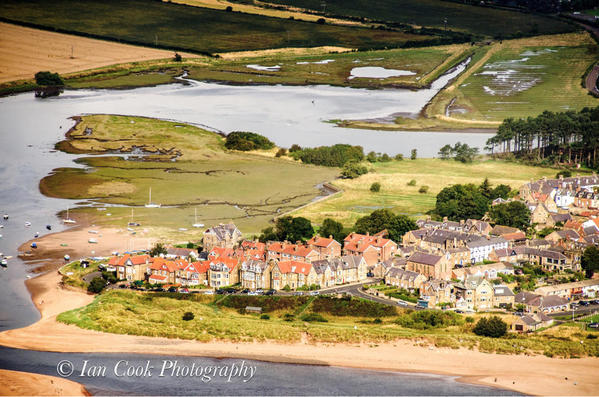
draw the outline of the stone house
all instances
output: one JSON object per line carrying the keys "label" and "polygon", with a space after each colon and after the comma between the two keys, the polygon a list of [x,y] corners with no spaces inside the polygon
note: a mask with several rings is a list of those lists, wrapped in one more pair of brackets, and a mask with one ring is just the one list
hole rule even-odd
{"label": "stone house", "polygon": [[278,290],[284,289],[287,285],[291,289],[296,289],[305,286],[309,286],[314,284],[318,284],[318,276],[312,264],[304,262],[290,261],[281,261],[274,264],[271,273],[271,288]]}
{"label": "stone house", "polygon": [[416,251],[407,259],[406,266],[406,270],[416,272],[422,274],[428,278],[441,279],[449,280],[451,273],[451,269],[448,260],[448,254],[437,255]]}
{"label": "stone house", "polygon": [[269,289],[271,285],[271,271],[274,265],[273,261],[269,261],[253,259],[250,258],[242,261],[240,268],[240,276],[242,287],[253,291],[257,289]]}
{"label": "stone house", "polygon": [[489,281],[481,277],[468,277],[463,283],[455,284],[454,286],[454,290],[456,297],[456,308],[468,310],[488,310],[492,309],[494,300],[493,296],[494,292],[493,287]]}
{"label": "stone house", "polygon": [[233,223],[225,224],[220,224],[208,229],[204,232],[203,241],[203,245],[204,251],[210,251],[213,247],[233,248],[238,245],[242,238],[242,233]]}
{"label": "stone house", "polygon": [[493,306],[501,308],[509,308],[514,306],[515,299],[515,295],[510,288],[504,285],[494,285],[493,288]]}
{"label": "stone house", "polygon": [[334,239],[330,236],[326,238],[316,235],[311,239],[306,242],[306,245],[319,253],[319,259],[324,259],[336,257],[341,257],[341,244]]}
{"label": "stone house", "polygon": [[133,256],[126,254],[122,257],[113,257],[108,261],[108,266],[114,266],[117,279],[131,281],[143,281],[146,277],[148,267],[151,263],[152,259],[149,255],[141,255]]}
{"label": "stone house", "polygon": [[375,235],[371,236],[367,233],[366,235],[355,233],[350,233],[344,240],[343,254],[348,255],[363,256],[368,266],[374,266],[376,263],[384,261],[394,256],[398,248],[397,244],[391,240],[383,237],[384,231]]}
{"label": "stone house", "polygon": [[219,288],[235,284],[239,282],[239,260],[234,257],[220,257],[209,261],[209,266],[208,277],[210,287]]}
{"label": "stone house", "polygon": [[398,267],[391,267],[385,275],[384,280],[385,284],[390,285],[410,291],[415,291],[413,290],[419,289],[423,282],[427,281],[427,277],[421,274],[415,272],[404,270]]}

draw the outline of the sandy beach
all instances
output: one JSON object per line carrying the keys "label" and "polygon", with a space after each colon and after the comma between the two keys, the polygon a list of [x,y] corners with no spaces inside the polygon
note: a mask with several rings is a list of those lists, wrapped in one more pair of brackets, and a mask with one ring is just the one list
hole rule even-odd
{"label": "sandy beach", "polygon": [[30,396],[34,395],[43,396],[87,396],[91,395],[84,387],[77,383],[61,378],[49,376],[16,371],[0,370],[0,395],[5,396]]}
{"label": "sandy beach", "polygon": [[[93,296],[80,291],[65,288],[60,285],[61,277],[55,269],[63,262],[59,259],[54,259],[54,270],[29,281],[28,286],[32,292],[32,298],[41,313],[41,320],[27,327],[0,333],[0,345],[24,349],[61,352],[71,352],[152,353],[166,355],[188,355],[214,357],[244,358],[276,362],[287,362],[407,372],[422,372],[458,376],[460,381],[504,388],[535,395],[599,395],[599,358],[560,359],[537,356],[488,354],[465,349],[436,348],[418,346],[415,341],[399,340],[395,342],[376,345],[338,344],[315,344],[307,341],[292,344],[268,343],[236,343],[217,341],[209,343],[201,343],[196,341],[111,334],[87,330],[57,322],[56,317],[59,313],[86,305],[93,300]],[[47,247],[50,251],[44,253],[40,251],[36,256],[53,252],[49,241],[69,241],[69,247],[74,250],[79,246],[88,249],[85,244],[74,244],[70,238],[81,238],[86,229],[81,227],[61,234],[49,235],[39,240],[40,247]],[[100,230],[103,236],[114,236],[112,243],[96,247],[96,254],[102,254],[101,249],[119,250],[119,231]]]}

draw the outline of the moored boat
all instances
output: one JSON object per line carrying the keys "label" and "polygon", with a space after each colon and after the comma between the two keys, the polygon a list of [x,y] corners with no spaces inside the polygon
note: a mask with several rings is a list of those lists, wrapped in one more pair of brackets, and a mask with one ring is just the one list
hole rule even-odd
{"label": "moored boat", "polygon": [[31,244],[31,248],[35,248],[33,249],[37,248],[37,244],[35,242]]}
{"label": "moored boat", "polygon": [[49,230],[53,229],[52,228],[52,226],[50,225],[46,225],[46,229]]}
{"label": "moored boat", "polygon": [[5,213],[3,216],[4,221],[5,220],[8,220],[9,219],[9,215]]}
{"label": "moored boat", "polygon": [[7,267],[8,262],[6,258],[5,258],[0,261],[0,265],[4,266],[2,267]]}
{"label": "moored boat", "polygon": [[64,258],[65,261],[69,261],[70,259],[70,255],[66,254],[65,254],[63,258]]}

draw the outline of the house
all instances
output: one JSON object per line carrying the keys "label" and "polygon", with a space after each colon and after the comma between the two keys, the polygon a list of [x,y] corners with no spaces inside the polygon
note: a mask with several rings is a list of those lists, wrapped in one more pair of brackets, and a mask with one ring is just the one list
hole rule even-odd
{"label": "house", "polygon": [[466,278],[464,282],[454,285],[454,292],[456,296],[456,308],[468,310],[489,310],[493,308],[494,296],[494,292],[493,287],[489,281],[481,277],[471,277]]}
{"label": "house", "polygon": [[337,285],[348,283],[358,282],[366,279],[367,277],[368,268],[364,257],[356,255],[348,255],[338,258],[331,258],[313,262],[314,263],[319,265],[319,271],[325,269],[321,267],[326,264],[328,266]]}
{"label": "house", "polygon": [[147,267],[148,279],[149,284],[173,284],[177,283],[177,272],[180,268],[184,268],[187,264],[187,262],[181,260],[175,261],[168,260],[158,257],[152,258],[152,263]]}
{"label": "house", "polygon": [[535,290],[535,293],[544,296],[550,296],[552,295],[561,297],[566,299],[579,298],[593,298],[599,296],[599,279],[592,279],[586,280],[540,287]]}
{"label": "house", "polygon": [[512,233],[521,232],[519,229],[507,226],[499,225],[495,225],[492,229],[490,233],[491,235],[496,236],[503,236],[503,235]]}
{"label": "house", "polygon": [[377,263],[375,266],[368,268],[374,277],[383,278],[390,268],[397,267],[403,269],[405,268],[408,259],[401,257],[393,257],[385,261]]}
{"label": "house", "polygon": [[344,240],[343,255],[352,255],[363,256],[368,266],[372,266],[379,262],[385,261],[395,255],[398,247],[396,243],[389,239],[382,237],[387,232],[384,231],[372,236],[367,233],[366,235],[355,233],[350,233]]}
{"label": "house", "polygon": [[233,223],[225,224],[220,224],[208,229],[204,232],[203,241],[203,246],[205,251],[210,251],[213,247],[229,248],[233,248],[238,245],[242,238],[242,233]]}
{"label": "house", "polygon": [[288,242],[272,242],[267,245],[267,260],[288,261],[294,261],[311,263],[312,261],[320,259],[320,252],[311,247],[297,244],[292,244]]}
{"label": "house", "polygon": [[564,311],[568,309],[568,300],[560,297],[556,295],[544,296],[538,294],[522,291],[515,296],[514,303],[516,305],[523,305],[526,312],[534,312],[532,313],[542,312],[547,313]]}
{"label": "house", "polygon": [[190,263],[183,267],[179,268],[176,272],[176,277],[177,277],[175,281],[183,286],[195,286],[202,285],[206,286],[209,284],[208,279],[208,272],[210,268],[209,261],[203,261],[197,262]]}
{"label": "house", "polygon": [[274,265],[273,261],[269,261],[253,259],[246,259],[241,263],[240,272],[240,276],[242,287],[252,290],[261,289],[266,289],[270,288],[271,282],[271,271]]}
{"label": "house", "polygon": [[471,262],[471,251],[466,247],[459,247],[457,248],[451,248],[447,250],[448,255],[448,261],[450,268],[461,267],[469,265]]}
{"label": "house", "polygon": [[546,236],[545,240],[555,243],[562,241],[568,242],[569,241],[576,242],[580,240],[580,236],[575,230],[571,230],[561,230],[555,231]]}
{"label": "house", "polygon": [[574,205],[579,208],[588,209],[595,209],[599,208],[599,195],[593,191],[589,191],[581,190],[576,193],[574,200]]}
{"label": "house", "polygon": [[404,247],[408,247],[416,245],[419,245],[422,238],[428,234],[430,230],[426,228],[420,228],[422,229],[413,230],[406,232],[402,237],[402,244]]}
{"label": "house", "polygon": [[134,256],[126,254],[122,257],[112,257],[107,264],[110,266],[114,266],[116,273],[116,278],[119,280],[135,281],[144,280],[152,258],[147,255],[138,255]]}
{"label": "house", "polygon": [[296,289],[305,286],[318,285],[318,276],[312,264],[304,262],[292,261],[281,261],[274,264],[271,274],[271,288],[278,290],[288,287],[291,289]]}
{"label": "house", "polygon": [[575,193],[570,189],[557,189],[554,196],[554,200],[557,206],[557,207],[566,209],[573,205],[575,201]]}
{"label": "house", "polygon": [[540,249],[524,246],[516,246],[512,248],[496,250],[489,255],[489,259],[496,261],[507,262],[515,264],[523,262],[528,262],[540,265],[544,270],[555,271],[574,270],[576,267],[572,260],[562,253],[553,249]]}
{"label": "house", "polygon": [[500,278],[500,274],[514,274],[514,269],[512,265],[508,263],[497,262],[492,264],[480,265],[463,268],[452,269],[452,278],[464,281],[468,277],[481,277],[490,280]]}
{"label": "house", "polygon": [[433,308],[443,304],[452,305],[455,301],[454,291],[452,283],[442,280],[436,279],[432,279],[423,282],[420,287],[420,298],[418,302],[418,305],[425,308]]}
{"label": "house", "polygon": [[175,259],[179,258],[184,259],[191,257],[193,260],[197,260],[199,257],[198,251],[194,249],[183,248],[169,247],[164,258]]}
{"label": "house", "polygon": [[519,317],[511,324],[510,329],[516,332],[533,332],[543,328],[551,326],[553,324],[554,320],[542,313],[538,313],[526,314]]}
{"label": "house", "polygon": [[531,213],[530,220],[530,224],[538,224],[537,228],[542,228],[546,226],[549,220],[551,212],[546,206],[546,205],[541,203],[537,205]]}
{"label": "house", "polygon": [[415,289],[419,289],[423,282],[427,281],[427,277],[421,274],[415,272],[404,270],[398,267],[391,267],[385,275],[384,278],[385,284],[405,289],[405,290],[414,291]]}
{"label": "house", "polygon": [[306,242],[306,245],[319,253],[319,259],[324,259],[341,256],[341,244],[334,239],[330,235],[328,238],[320,237],[319,235],[315,235],[314,237]]}
{"label": "house", "polygon": [[514,306],[515,299],[515,295],[510,288],[504,285],[494,285],[493,288],[493,306],[501,308],[510,308]]}
{"label": "house", "polygon": [[501,237],[503,238],[508,242],[508,246],[513,246],[513,245],[525,243],[527,241],[527,237],[525,233],[521,231],[517,231],[519,232],[511,233],[507,233],[502,235]]}
{"label": "house", "polygon": [[312,266],[314,269],[318,281],[316,283],[322,288],[332,287],[336,285],[336,271],[330,266],[329,260],[325,259],[312,262]]}
{"label": "house", "polygon": [[442,279],[447,280],[450,278],[451,272],[450,266],[448,262],[448,254],[441,255],[437,255],[416,251],[407,259],[406,266],[406,270],[416,272],[422,274],[428,278]]}
{"label": "house", "polygon": [[235,257],[230,257],[222,256],[209,261],[209,266],[208,277],[210,287],[218,288],[235,284],[239,282],[239,260]]}
{"label": "house", "polygon": [[502,249],[507,249],[509,243],[502,237],[482,237],[478,239],[473,241],[469,241],[466,245],[470,252],[471,262],[474,263],[482,262],[489,259],[490,254],[495,250]]}

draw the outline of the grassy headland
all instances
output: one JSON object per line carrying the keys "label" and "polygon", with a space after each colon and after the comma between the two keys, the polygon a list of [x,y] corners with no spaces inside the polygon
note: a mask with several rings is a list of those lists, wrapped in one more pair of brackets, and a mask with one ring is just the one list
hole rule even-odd
{"label": "grassy headland", "polygon": [[[58,169],[40,182],[40,189],[49,196],[92,200],[97,203],[117,204],[135,206],[133,218],[129,207],[111,207],[102,212],[90,207],[78,210],[93,215],[97,224],[125,227],[131,219],[162,234],[177,233],[177,228],[191,228],[197,211],[198,220],[207,226],[232,219],[246,232],[258,232],[278,213],[290,210],[306,203],[318,195],[317,184],[333,179],[339,173],[338,169],[305,165],[264,154],[229,152],[224,149],[224,139],[217,134],[186,124],[136,117],[97,115],[82,117],[78,124],[68,135],[68,139],[58,144],[59,149],[75,153],[130,153],[131,158],[113,157],[86,157],[78,160],[86,169],[69,168]],[[152,202],[162,204],[163,208],[144,208],[152,187]]]}
{"label": "grassy headland", "polygon": [[[511,335],[495,339],[476,336],[471,332],[473,324],[457,316],[449,316],[446,323],[441,326],[431,327],[419,322],[415,325],[409,320],[416,317],[395,308],[354,298],[350,300],[324,297],[250,297],[206,296],[197,294],[139,293],[113,290],[100,295],[88,306],[63,313],[58,316],[58,321],[88,329],[119,334],[127,334],[197,340],[205,342],[217,340],[240,341],[279,341],[291,343],[306,339],[311,342],[344,343],[376,343],[404,339],[415,339],[420,343],[453,348],[465,347],[482,351],[509,354],[541,354],[564,357],[599,356],[599,339],[586,339],[589,332],[567,327],[554,328],[531,335]],[[262,319],[256,314],[241,314],[237,308],[249,303],[266,308],[269,319]],[[186,321],[181,319],[185,312],[193,312],[194,320]],[[341,315],[345,309],[353,311],[356,315]],[[506,322],[514,321],[512,316],[501,315]],[[479,318],[485,314],[477,314],[474,318]],[[249,302],[253,298],[261,302]]]}

